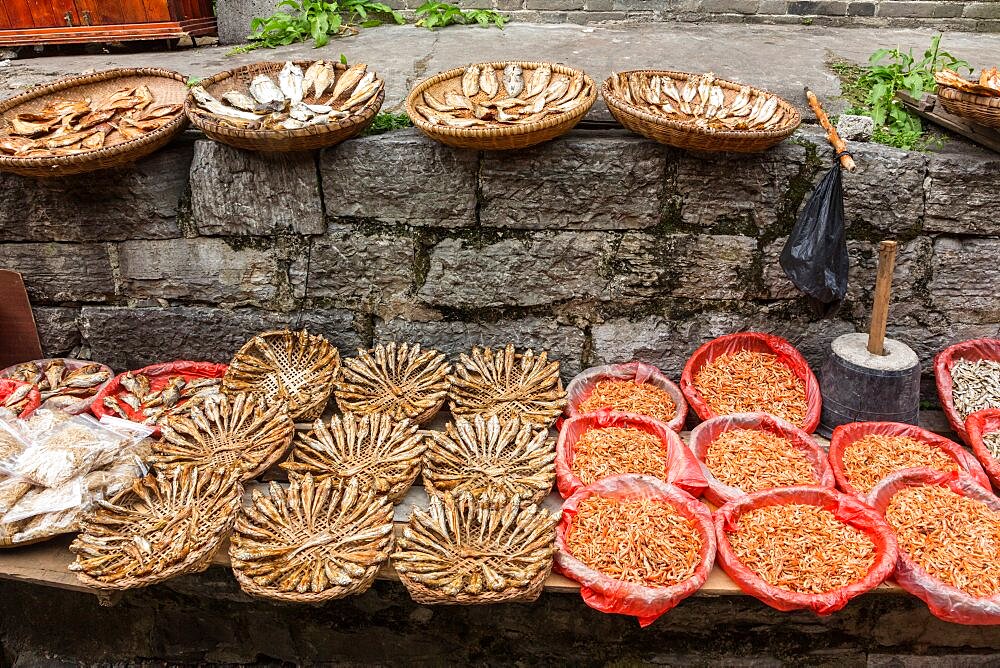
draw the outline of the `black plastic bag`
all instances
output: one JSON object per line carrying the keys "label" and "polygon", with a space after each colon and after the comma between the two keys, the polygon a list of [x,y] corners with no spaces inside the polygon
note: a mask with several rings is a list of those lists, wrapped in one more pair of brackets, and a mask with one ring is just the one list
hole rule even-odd
{"label": "black plastic bag", "polygon": [[849,259],[845,232],[841,175],[841,167],[837,165],[827,173],[816,188],[806,206],[798,217],[780,257],[780,264],[788,277],[799,290],[825,304],[839,302],[846,295],[848,280]]}

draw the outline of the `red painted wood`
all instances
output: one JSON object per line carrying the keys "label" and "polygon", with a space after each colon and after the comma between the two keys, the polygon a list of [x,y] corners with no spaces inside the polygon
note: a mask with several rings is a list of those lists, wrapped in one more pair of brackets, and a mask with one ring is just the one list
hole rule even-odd
{"label": "red painted wood", "polygon": [[143,0],[143,4],[148,22],[159,21],[180,20],[181,17],[171,15],[167,0]]}
{"label": "red painted wood", "polygon": [[9,29],[14,27],[9,18],[6,11],[4,4],[0,2],[0,29]]}
{"label": "red painted wood", "polygon": [[33,315],[22,277],[18,272],[7,270],[0,270],[0,369],[14,364],[41,358],[42,352]]}
{"label": "red painted wood", "polygon": [[64,18],[56,12],[52,4],[49,0],[27,0],[27,4],[33,20],[34,27],[48,27],[65,26],[66,22]]}
{"label": "red painted wood", "polygon": [[198,36],[216,34],[216,20],[211,18],[179,22],[164,22],[137,24],[124,24],[109,26],[82,26],[71,28],[52,28],[9,30],[0,30],[0,46],[15,46],[41,44],[62,44],[178,38],[186,36]]}
{"label": "red painted wood", "polygon": [[4,0],[3,4],[10,22],[14,28],[31,28],[35,27],[34,21],[28,4],[28,0]]}
{"label": "red painted wood", "polygon": [[121,0],[121,4],[123,12],[123,23],[143,23],[149,21],[146,12],[143,0]]}

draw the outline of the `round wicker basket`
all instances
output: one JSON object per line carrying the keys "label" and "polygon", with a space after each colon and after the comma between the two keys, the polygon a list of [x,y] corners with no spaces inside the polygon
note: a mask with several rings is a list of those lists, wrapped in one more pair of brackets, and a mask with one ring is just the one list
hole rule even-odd
{"label": "round wicker basket", "polygon": [[[583,71],[557,64],[550,64],[553,74],[561,74],[572,77],[582,74],[584,81],[581,103],[569,111],[545,117],[536,122],[516,125],[492,125],[466,128],[446,127],[429,123],[415,109],[426,90],[440,98],[447,92],[461,92],[461,81],[466,68],[460,67],[440,73],[417,84],[407,97],[405,104],[406,110],[415,126],[432,138],[450,146],[480,150],[507,150],[525,148],[550,140],[572,129],[586,114],[596,99],[596,87],[592,79]],[[532,71],[546,64],[541,62],[513,61],[525,71]],[[501,70],[512,61],[496,61],[478,64]]]}
{"label": "round wicker basket", "polygon": [[937,92],[938,98],[945,110],[952,114],[966,118],[984,126],[996,128],[1000,126],[1000,97],[977,95],[960,91],[954,88],[939,85]]}
{"label": "round wicker basket", "polygon": [[[751,153],[765,150],[789,137],[801,124],[801,117],[794,105],[779,97],[778,105],[787,114],[779,127],[765,130],[721,130],[697,126],[692,123],[673,120],[661,114],[654,114],[626,101],[613,90],[610,76],[602,85],[601,93],[610,111],[622,125],[632,131],[666,145],[694,151]],[[621,73],[617,76],[643,75],[669,77],[682,85],[692,73],[664,70],[633,70]],[[725,94],[726,104],[730,104],[743,85],[717,78],[714,83],[722,88]],[[752,93],[774,95],[770,92],[750,86]]]}
{"label": "round wicker basket", "polygon": [[[187,94],[185,78],[177,72],[156,68],[120,68],[60,80],[33,88],[0,103],[0,127],[6,126],[6,120],[20,113],[36,112],[55,98],[80,99],[84,98],[101,99],[123,88],[147,85],[157,104],[182,104]],[[187,117],[180,112],[173,120],[162,127],[131,140],[117,138],[101,148],[70,156],[34,157],[19,157],[0,154],[0,170],[27,176],[44,177],[59,177],[126,165],[161,148],[186,127]]]}
{"label": "round wicker basket", "polygon": [[[378,93],[362,105],[357,113],[339,121],[292,130],[258,130],[238,128],[212,121],[205,115],[195,113],[196,105],[193,96],[189,94],[185,102],[185,110],[192,124],[214,140],[242,149],[264,152],[285,152],[306,151],[328,147],[338,144],[360,133],[372,123],[384,101],[385,89],[384,83]],[[265,74],[275,79],[284,66],[285,62],[270,62],[266,61],[243,66],[214,75],[201,81],[199,85],[216,98],[232,90],[247,94],[251,82],[256,75]],[[300,67],[305,70],[314,61],[294,61]],[[346,70],[346,66],[336,62],[335,67],[339,74]],[[308,94],[304,99],[307,103],[319,103]]]}

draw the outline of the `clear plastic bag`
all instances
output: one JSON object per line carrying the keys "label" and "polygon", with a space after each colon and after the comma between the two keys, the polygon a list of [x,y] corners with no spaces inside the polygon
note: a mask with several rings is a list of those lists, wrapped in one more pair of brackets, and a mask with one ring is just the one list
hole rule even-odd
{"label": "clear plastic bag", "polygon": [[632,381],[638,385],[647,383],[666,391],[672,398],[677,409],[673,418],[665,422],[669,428],[678,433],[683,429],[686,420],[688,407],[680,388],[667,378],[657,367],[640,362],[629,363],[600,366],[587,369],[572,379],[567,388],[567,402],[566,415],[572,418],[582,413],[578,408],[590,395],[598,382],[604,380],[617,380]]}
{"label": "clear plastic bag", "polygon": [[84,503],[85,485],[83,477],[77,477],[55,488],[34,487],[20,498],[17,503],[6,512],[0,520],[4,523],[12,523],[39,515],[61,512],[69,509],[82,507]]}

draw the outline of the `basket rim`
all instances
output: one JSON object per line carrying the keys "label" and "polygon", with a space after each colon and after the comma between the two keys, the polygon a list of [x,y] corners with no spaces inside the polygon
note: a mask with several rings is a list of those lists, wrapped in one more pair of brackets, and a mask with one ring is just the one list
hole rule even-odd
{"label": "basket rim", "polygon": [[[7,166],[24,168],[57,167],[77,164],[125,154],[144,147],[161,139],[169,137],[182,129],[187,120],[187,115],[183,111],[171,121],[159,128],[134,139],[126,140],[111,146],[87,151],[81,154],[66,156],[19,157],[0,154],[0,168]],[[56,93],[83,85],[132,76],[162,77],[185,83],[187,79],[178,72],[162,68],[115,68],[89,74],[69,77],[36,86],[4,101],[0,102],[0,118],[17,106]]]}
{"label": "basket rim", "polygon": [[1000,111],[1000,90],[995,96],[972,93],[964,91],[954,87],[941,84],[937,84],[936,94],[945,99],[979,105]]}
{"label": "basket rim", "polygon": [[[338,119],[336,123],[330,123],[291,130],[280,130],[237,128],[209,121],[203,116],[194,112],[197,107],[194,101],[193,93],[189,91],[184,101],[184,111],[192,125],[205,132],[233,138],[267,141],[312,138],[350,128],[367,121],[376,114],[384,98],[385,80],[376,73],[376,81],[383,82],[379,92],[367,101],[358,113],[343,119]],[[201,80],[195,85],[206,89],[210,86],[234,77],[246,71],[264,66],[283,67],[287,61],[276,61],[266,60],[244,65],[221,72]],[[345,71],[348,67],[336,60],[332,63],[337,71]],[[295,65],[312,64],[316,60],[293,60]]]}
{"label": "basket rim", "polygon": [[[421,81],[410,91],[405,100],[405,110],[416,127],[428,134],[467,139],[487,139],[517,137],[531,134],[576,121],[588,112],[597,98],[597,88],[593,79],[583,70],[556,63],[532,61],[507,60],[478,62],[444,71]],[[444,81],[461,77],[469,66],[504,66],[515,63],[523,68],[535,69],[547,65],[555,72],[570,76],[583,75],[585,88],[589,85],[589,93],[581,104],[574,109],[527,124],[511,125],[490,125],[483,127],[457,128],[429,124],[415,109],[415,99],[433,86]]]}
{"label": "basket rim", "polygon": [[666,75],[676,80],[703,74],[685,72],[673,70],[637,69],[622,71],[611,75],[602,83],[601,94],[606,103],[622,113],[633,116],[649,123],[666,127],[677,131],[711,138],[743,140],[781,138],[789,136],[801,125],[801,114],[792,103],[771,91],[748,84],[743,84],[726,79],[716,78],[715,81],[738,88],[749,87],[753,93],[770,95],[778,99],[780,105],[787,111],[791,111],[795,119],[794,123],[780,128],[767,130],[719,130],[712,128],[702,128],[689,123],[677,121],[647,112],[636,106],[627,102],[612,91],[610,84],[614,76],[638,74]]}

